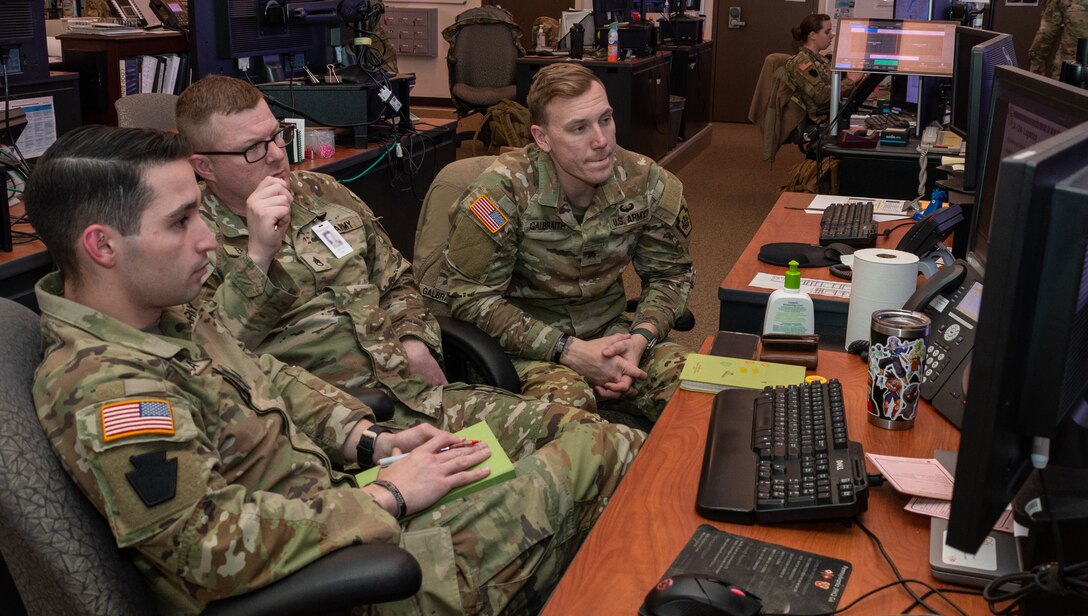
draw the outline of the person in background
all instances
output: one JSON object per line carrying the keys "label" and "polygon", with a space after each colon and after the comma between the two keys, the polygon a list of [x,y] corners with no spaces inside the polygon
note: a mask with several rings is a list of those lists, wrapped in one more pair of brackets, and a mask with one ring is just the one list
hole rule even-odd
{"label": "person in background", "polygon": [[[832,29],[833,22],[828,14],[814,14],[807,15],[792,31],[793,38],[802,44],[799,51],[787,61],[785,73],[788,81],[812,122],[822,124],[828,120],[832,81],[831,61],[822,53],[831,46],[834,36]],[[852,92],[859,76],[852,74],[842,79],[839,97],[846,97]]]}
{"label": "person in background", "polygon": [[1041,16],[1039,28],[1028,51],[1029,71],[1058,79],[1063,61],[1074,61],[1078,39],[1088,37],[1088,0],[1047,0]]}
{"label": "person in background", "polygon": [[[650,159],[617,146],[613,111],[602,83],[588,68],[560,62],[536,72],[528,97],[534,143],[500,156],[470,187],[451,215],[452,225],[446,259],[449,305],[454,316],[475,324],[499,342],[514,361],[526,395],[596,410],[598,402],[619,411],[656,421],[677,386],[687,348],[668,340],[668,334],[685,309],[695,278],[688,244],[692,226],[680,181]],[[630,265],[641,279],[641,294],[634,315],[625,314],[626,300],[622,274]]]}
{"label": "person in background", "polygon": [[[422,589],[409,600],[370,607],[372,614],[534,614],[541,608],[643,442],[640,433],[608,431],[599,423],[564,423],[553,440],[517,462],[515,477],[409,520],[405,517],[425,510],[450,490],[488,476],[488,468],[470,469],[488,458],[490,451],[425,423],[390,435],[360,459],[362,433],[373,427],[373,412],[361,402],[299,368],[247,352],[211,314],[185,305],[198,296],[216,240],[198,213],[201,194],[188,160],[190,149],[183,136],[145,129],[88,126],[64,134],[38,161],[24,194],[27,210],[59,269],[37,283],[44,354],[32,387],[40,422],[65,469],[109,524],[118,546],[130,555],[166,613],[200,613],[208,603],[263,587],[341,547],[361,543],[397,543],[417,558],[423,573]],[[369,466],[399,449],[409,455],[379,472],[377,481],[360,488],[352,476],[333,467]]]}

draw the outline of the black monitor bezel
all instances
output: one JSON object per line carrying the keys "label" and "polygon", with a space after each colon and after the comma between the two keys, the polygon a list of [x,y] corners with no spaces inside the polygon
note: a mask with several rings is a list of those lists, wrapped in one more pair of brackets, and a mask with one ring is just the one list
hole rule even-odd
{"label": "black monitor bezel", "polygon": [[[1078,341],[1070,339],[1068,325],[1075,311],[1078,288],[1082,275],[1088,231],[1088,207],[1082,207],[1076,224],[1067,224],[1066,213],[1058,217],[1051,207],[1057,184],[1081,172],[1088,157],[1088,123],[1082,123],[1000,162],[993,216],[993,236],[975,340],[946,544],[968,552],[975,552],[1032,469],[1034,437],[1054,437],[1069,406],[1066,371],[1053,370],[1055,358],[1065,358]],[[1069,253],[1078,251],[1072,239],[1078,234],[1080,262]]]}
{"label": "black monitor bezel", "polygon": [[972,103],[970,91],[973,81],[974,47],[998,37],[1010,35],[978,28],[959,26],[956,30],[956,37],[954,54],[953,83],[949,124],[947,128],[962,137],[967,137],[971,126],[969,118],[970,107]]}
{"label": "black monitor bezel", "polygon": [[1046,108],[1050,118],[1069,128],[1088,121],[1088,104],[1083,103],[1088,93],[1075,87],[1010,66],[996,66],[991,98],[989,102],[989,125],[982,146],[976,149],[982,153],[981,175],[975,197],[968,248],[967,260],[981,272],[986,270],[986,256],[979,253],[978,246],[981,236],[986,237],[987,246],[992,242],[989,238],[989,225],[982,227],[990,217],[991,210],[986,206],[993,203],[993,195],[997,189],[997,170],[1001,161],[1000,152],[991,157],[989,151],[991,147],[1001,147],[1004,141],[1005,122],[1010,103],[1019,101]]}

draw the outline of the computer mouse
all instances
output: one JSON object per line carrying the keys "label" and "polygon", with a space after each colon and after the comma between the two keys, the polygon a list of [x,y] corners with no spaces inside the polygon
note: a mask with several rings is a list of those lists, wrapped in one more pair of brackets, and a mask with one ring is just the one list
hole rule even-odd
{"label": "computer mouse", "polygon": [[709,575],[684,573],[666,578],[649,591],[639,612],[643,616],[756,616],[762,613],[762,600],[727,581]]}

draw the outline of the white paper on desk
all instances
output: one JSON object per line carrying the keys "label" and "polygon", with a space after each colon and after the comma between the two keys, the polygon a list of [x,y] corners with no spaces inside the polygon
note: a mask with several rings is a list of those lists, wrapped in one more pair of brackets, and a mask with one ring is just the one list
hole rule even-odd
{"label": "white paper on desk", "polygon": [[[933,499],[913,496],[903,509],[909,512],[947,520],[950,516],[951,502],[947,500]],[[992,528],[997,531],[1012,534],[1013,530],[1013,517],[1011,507],[1006,508]]]}
{"label": "white paper on desk", "polygon": [[897,491],[908,495],[945,500],[952,500],[953,477],[933,458],[924,459],[879,455],[866,453],[866,458],[878,469]]}
{"label": "white paper on desk", "polygon": [[831,195],[816,195],[804,211],[811,214],[822,214],[832,203],[870,202],[874,203],[874,221],[881,222],[909,218],[910,214],[903,211],[908,202],[901,200]]}
{"label": "white paper on desk", "polygon": [[[801,290],[810,294],[848,299],[850,295],[851,284],[847,282],[841,282],[801,278]],[[784,275],[776,275],[761,272],[756,274],[754,278],[750,281],[749,286],[770,289],[784,289]]]}

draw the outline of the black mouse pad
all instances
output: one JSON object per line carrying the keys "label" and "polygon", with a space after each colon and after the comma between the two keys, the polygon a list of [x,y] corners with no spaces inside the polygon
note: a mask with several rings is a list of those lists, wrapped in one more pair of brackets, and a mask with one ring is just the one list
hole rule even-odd
{"label": "black mouse pad", "polygon": [[788,614],[808,614],[829,613],[837,608],[853,567],[849,562],[728,533],[704,524],[699,527],[662,578],[682,573],[708,574],[727,581],[761,598],[765,613]]}
{"label": "black mouse pad", "polygon": [[812,267],[826,267],[839,261],[827,257],[827,250],[824,246],[790,242],[781,242],[762,245],[757,256],[758,260],[774,265],[787,266],[791,260],[796,260],[801,268]]}

